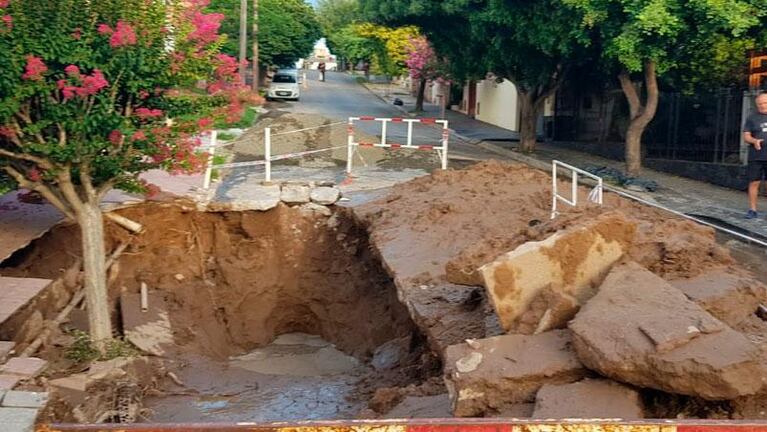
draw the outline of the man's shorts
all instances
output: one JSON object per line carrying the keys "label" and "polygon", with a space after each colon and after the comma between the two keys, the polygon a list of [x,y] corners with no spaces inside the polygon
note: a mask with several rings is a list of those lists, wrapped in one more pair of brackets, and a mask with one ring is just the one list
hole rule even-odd
{"label": "man's shorts", "polygon": [[759,181],[767,179],[767,161],[758,160],[756,161],[750,161],[747,166],[747,174],[749,182]]}

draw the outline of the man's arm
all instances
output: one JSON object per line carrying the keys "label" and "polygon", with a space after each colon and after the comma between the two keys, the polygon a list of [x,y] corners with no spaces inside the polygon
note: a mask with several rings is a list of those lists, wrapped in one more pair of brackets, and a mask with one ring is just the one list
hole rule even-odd
{"label": "man's arm", "polygon": [[757,151],[761,150],[762,142],[763,144],[763,139],[758,139],[754,138],[750,131],[745,131],[744,134],[744,141],[749,144],[754,146]]}

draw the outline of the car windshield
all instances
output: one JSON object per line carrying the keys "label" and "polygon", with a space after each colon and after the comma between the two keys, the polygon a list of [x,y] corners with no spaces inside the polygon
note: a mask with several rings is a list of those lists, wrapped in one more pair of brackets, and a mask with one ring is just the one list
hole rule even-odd
{"label": "car windshield", "polygon": [[275,75],[272,81],[275,83],[296,83],[296,79],[294,76],[290,75]]}

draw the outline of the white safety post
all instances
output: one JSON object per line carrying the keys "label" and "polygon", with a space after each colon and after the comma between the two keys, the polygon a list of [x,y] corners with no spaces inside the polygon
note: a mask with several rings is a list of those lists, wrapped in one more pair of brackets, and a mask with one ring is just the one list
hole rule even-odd
{"label": "white safety post", "polygon": [[413,136],[413,124],[415,120],[404,120],[407,122],[408,126],[407,137],[407,141],[406,145],[409,147],[412,146]]}
{"label": "white safety post", "polygon": [[[596,181],[597,185],[594,190],[589,193],[588,200],[596,203],[602,206],[603,200],[603,182],[602,178],[586,171],[559,161],[553,159],[552,164],[552,206],[551,219],[554,219],[558,213],[558,202],[562,201],[572,206],[577,206],[578,198],[578,187],[579,173]],[[571,192],[571,198],[569,199],[558,194],[558,167],[560,166],[570,170],[572,179]]]}
{"label": "white safety post", "polygon": [[442,148],[442,152],[441,157],[442,169],[446,171],[448,164],[448,151],[449,131],[447,122],[443,123]]}
{"label": "white safety post", "polygon": [[381,143],[383,145],[387,144],[386,143],[387,133],[387,124],[389,120],[390,119],[380,119],[382,123]]}
{"label": "white safety post", "polygon": [[217,144],[217,130],[211,131],[211,136],[210,149],[207,167],[204,177],[203,189],[207,190],[210,186],[212,175],[214,159],[215,151]]}
{"label": "white safety post", "polygon": [[346,170],[347,174],[351,174],[352,170],[353,160],[354,133],[354,126],[353,121],[351,118],[348,120],[347,133],[347,168]]}
{"label": "white safety post", "polygon": [[271,182],[271,128],[267,127],[264,129],[265,137],[265,182]]}

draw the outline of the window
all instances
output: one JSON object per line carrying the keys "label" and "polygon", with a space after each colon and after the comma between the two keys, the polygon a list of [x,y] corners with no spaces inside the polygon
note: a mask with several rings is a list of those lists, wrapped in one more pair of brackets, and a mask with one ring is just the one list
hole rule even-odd
{"label": "window", "polygon": [[277,83],[296,83],[296,77],[295,77],[291,75],[281,75],[279,74],[274,76],[272,82]]}

